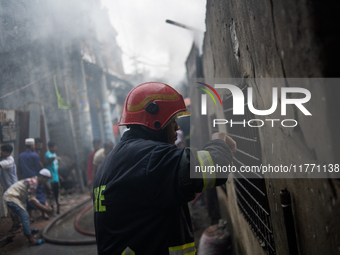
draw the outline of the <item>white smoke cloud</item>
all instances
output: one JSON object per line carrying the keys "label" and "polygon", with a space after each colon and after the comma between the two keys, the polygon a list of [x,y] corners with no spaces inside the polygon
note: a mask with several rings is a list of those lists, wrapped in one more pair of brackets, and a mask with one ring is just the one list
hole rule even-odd
{"label": "white smoke cloud", "polygon": [[108,11],[111,23],[118,33],[117,40],[120,47],[122,47],[124,68],[126,73],[134,73],[136,70],[148,72],[151,77],[157,78],[174,86],[185,78],[185,62],[191,48],[194,38],[194,34],[189,30],[165,23],[165,20],[168,19],[196,28],[201,31],[198,42],[200,47],[202,46],[203,34],[205,30],[205,16],[206,0],[188,0],[184,1],[176,0],[145,0],[141,1],[133,0],[102,0],[102,6],[108,9]]}

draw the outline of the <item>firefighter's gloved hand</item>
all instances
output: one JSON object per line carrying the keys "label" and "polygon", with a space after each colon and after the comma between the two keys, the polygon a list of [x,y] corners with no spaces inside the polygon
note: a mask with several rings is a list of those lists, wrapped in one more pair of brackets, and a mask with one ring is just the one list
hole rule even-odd
{"label": "firefighter's gloved hand", "polygon": [[234,155],[236,152],[237,146],[235,141],[230,137],[224,133],[222,132],[217,132],[212,135],[212,140],[219,139],[220,139],[226,142],[233,153]]}

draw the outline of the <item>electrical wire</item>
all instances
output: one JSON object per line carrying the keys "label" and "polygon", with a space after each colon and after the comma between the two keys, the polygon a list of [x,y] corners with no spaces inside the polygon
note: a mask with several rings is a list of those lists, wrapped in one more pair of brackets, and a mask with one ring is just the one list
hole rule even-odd
{"label": "electrical wire", "polygon": [[55,73],[53,72],[35,81],[23,86],[23,87],[20,88],[11,92],[6,94],[6,95],[0,97],[0,99],[2,99],[15,93],[30,86],[35,84],[42,80],[51,76]]}

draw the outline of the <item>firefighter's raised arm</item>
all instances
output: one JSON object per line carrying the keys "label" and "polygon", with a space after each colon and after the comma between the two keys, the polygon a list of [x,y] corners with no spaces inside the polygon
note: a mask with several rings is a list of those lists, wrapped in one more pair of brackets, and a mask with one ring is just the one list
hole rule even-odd
{"label": "firefighter's raised arm", "polygon": [[220,139],[226,142],[233,153],[234,155],[236,152],[237,146],[235,141],[229,136],[222,132],[217,132],[212,135],[212,140],[219,139]]}

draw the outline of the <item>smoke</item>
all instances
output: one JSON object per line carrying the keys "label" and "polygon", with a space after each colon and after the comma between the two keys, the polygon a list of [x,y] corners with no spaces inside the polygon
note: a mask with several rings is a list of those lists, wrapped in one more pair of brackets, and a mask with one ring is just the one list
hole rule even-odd
{"label": "smoke", "polygon": [[[129,0],[125,1],[119,0],[114,1],[106,0],[102,0],[102,5],[107,7],[111,23],[118,32],[117,40],[123,51],[123,62],[126,73],[133,73],[144,70],[148,71],[149,75],[157,80],[161,80],[171,85],[175,85],[185,78],[185,62],[191,48],[193,42],[195,39],[197,44],[201,49],[203,38],[203,31],[205,31],[205,12],[206,0],[190,0],[186,1],[174,0],[159,1],[155,0],[135,1]],[[191,31],[186,29],[165,23],[166,19],[173,20],[191,27],[197,28],[201,32],[196,35]]]}

